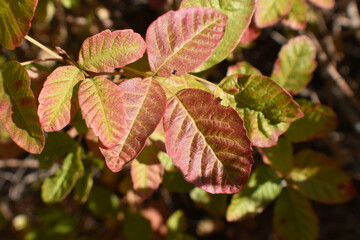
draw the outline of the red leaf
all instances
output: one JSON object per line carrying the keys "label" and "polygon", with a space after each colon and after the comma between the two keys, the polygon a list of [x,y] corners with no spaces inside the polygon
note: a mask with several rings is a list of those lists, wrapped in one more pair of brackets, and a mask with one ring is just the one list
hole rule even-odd
{"label": "red leaf", "polygon": [[198,67],[210,57],[212,52],[218,45],[223,36],[227,20],[227,16],[211,8],[191,7],[174,11],[170,11],[160,17],[149,26],[146,36],[146,41],[148,45],[147,51],[149,59],[149,63],[152,70],[160,76],[171,76],[174,71],[178,75],[184,75]]}
{"label": "red leaf", "polygon": [[122,82],[119,86],[122,92],[127,116],[127,120],[126,118],[128,128],[125,135],[115,147],[109,148],[99,147],[106,160],[106,162],[111,171],[116,172],[120,171],[126,163],[136,158],[136,157],[144,147],[147,139],[156,128],[165,113],[166,103],[166,95],[160,84],[150,78],[145,79],[135,78]]}
{"label": "red leaf", "polygon": [[110,148],[118,144],[122,137],[124,136],[126,128],[126,112],[125,112],[121,89],[117,87],[117,85],[103,77],[97,77],[93,79],[88,78],[80,84],[79,91],[79,103],[83,117],[88,127],[93,129],[94,133],[98,136],[103,145]]}
{"label": "red leaf", "polygon": [[54,131],[59,131],[67,125],[78,109],[77,94],[79,82],[86,79],[79,69],[73,66],[64,66],[58,68],[50,74],[45,82],[39,97],[39,104],[38,115],[39,115],[41,124],[45,131],[49,132]]}
{"label": "red leaf", "polygon": [[197,89],[185,89],[180,91],[173,97],[168,100],[168,104],[164,119],[165,141],[167,152],[177,168],[179,168],[187,181],[211,193],[232,193],[239,192],[245,185],[249,177],[253,161],[251,153],[252,149],[242,120],[234,109],[229,107],[225,107],[220,104],[220,99],[214,99],[211,93]]}
{"label": "red leaf", "polygon": [[120,30],[112,32],[110,30],[106,30],[88,38],[84,41],[79,54],[79,64],[87,70],[95,72],[103,72],[112,71],[116,68],[122,67],[142,57],[146,48],[146,44],[140,35],[130,30]]}

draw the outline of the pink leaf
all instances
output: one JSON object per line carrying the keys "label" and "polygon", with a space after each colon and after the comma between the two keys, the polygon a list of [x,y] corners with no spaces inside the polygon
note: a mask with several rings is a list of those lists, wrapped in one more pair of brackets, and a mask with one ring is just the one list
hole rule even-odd
{"label": "pink leaf", "polygon": [[117,87],[117,85],[103,77],[97,77],[92,79],[88,78],[80,84],[79,91],[79,103],[83,117],[88,127],[93,129],[96,136],[98,136],[103,145],[110,148],[118,144],[122,137],[124,136],[126,128],[126,112],[125,112],[121,89]]}
{"label": "pink leaf", "polygon": [[160,17],[149,26],[146,36],[146,41],[148,45],[147,51],[149,59],[149,63],[152,70],[160,76],[171,76],[173,72],[178,75],[184,75],[198,67],[210,57],[212,52],[218,45],[224,34],[225,27],[227,22],[227,16],[211,8],[191,7],[174,11],[170,11]]}
{"label": "pink leaf", "polygon": [[58,68],[50,74],[45,82],[43,87],[39,96],[39,105],[38,114],[40,118],[40,121],[44,130],[48,132],[55,131],[59,131],[67,125],[78,109],[77,94],[78,88],[80,81],[85,80],[85,77],[79,69],[73,66],[64,66]]}
{"label": "pink leaf", "polygon": [[15,143],[28,152],[35,154],[41,153],[45,143],[44,136],[37,113],[34,96],[30,88],[30,80],[26,71],[19,62],[11,61],[1,66],[0,71],[0,121]]}
{"label": "pink leaf", "polygon": [[126,133],[118,144],[112,148],[105,148],[100,146],[100,149],[105,158],[108,167],[114,172],[120,171],[126,163],[136,158],[143,148],[147,139],[156,128],[165,113],[166,103],[166,95],[160,84],[150,78],[145,79],[135,78],[122,82],[118,87],[122,90],[127,118],[126,120],[128,128]]}
{"label": "pink leaf", "polygon": [[240,41],[240,44],[248,44],[252,42],[257,39],[260,35],[261,33],[261,29],[258,28],[255,24],[254,20],[252,20],[250,24],[245,30]]}
{"label": "pink leaf", "polygon": [[132,162],[131,167],[131,177],[133,184],[134,189],[137,194],[144,199],[150,197],[158,188],[163,179],[164,168],[159,161],[157,157],[157,153],[158,153],[157,149],[153,146],[149,146],[144,148],[140,155]]}
{"label": "pink leaf", "polygon": [[110,30],[106,30],[88,38],[84,41],[79,54],[79,63],[84,69],[95,72],[103,72],[112,71],[116,68],[122,67],[142,57],[146,48],[146,44],[140,35],[130,30],[120,30],[112,32]]}
{"label": "pink leaf", "polygon": [[168,100],[168,104],[164,119],[165,141],[166,149],[168,154],[173,161],[175,166],[180,169],[186,181],[192,183],[206,191],[212,193],[235,193],[240,191],[246,183],[249,177],[253,160],[251,153],[252,149],[242,120],[234,109],[229,107],[225,107],[220,104],[220,99],[215,99],[211,93],[197,89],[185,89],[180,91],[173,97]]}

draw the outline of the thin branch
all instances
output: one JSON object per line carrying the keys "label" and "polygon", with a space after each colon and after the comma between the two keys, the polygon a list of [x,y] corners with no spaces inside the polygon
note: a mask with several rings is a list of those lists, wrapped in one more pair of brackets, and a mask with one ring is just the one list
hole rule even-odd
{"label": "thin branch", "polygon": [[128,71],[132,72],[141,76],[147,77],[151,76],[151,75],[137,70],[129,67],[123,67],[123,69]]}
{"label": "thin branch", "polygon": [[138,75],[140,74],[134,73],[126,73],[117,71],[113,72],[93,72],[87,71],[90,76],[93,77],[105,75],[110,76],[119,76],[117,75],[124,76],[133,76]]}
{"label": "thin branch", "polygon": [[193,77],[200,82],[204,83],[208,85],[210,85],[215,88],[219,87],[218,86],[218,85],[211,82],[207,80],[191,74],[188,74]]}
{"label": "thin branch", "polygon": [[43,62],[54,61],[65,63],[65,61],[61,58],[49,58],[45,59],[36,59],[24,62],[21,63],[22,67],[23,66],[39,62]]}
{"label": "thin branch", "polygon": [[56,53],[36,40],[27,35],[25,37],[26,41],[27,40],[35,45],[48,53],[52,56],[56,58],[61,58],[61,56]]}

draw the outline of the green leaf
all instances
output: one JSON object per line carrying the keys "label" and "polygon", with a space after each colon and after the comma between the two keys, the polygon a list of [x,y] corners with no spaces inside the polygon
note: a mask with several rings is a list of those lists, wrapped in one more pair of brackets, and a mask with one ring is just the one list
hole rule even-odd
{"label": "green leaf", "polygon": [[46,178],[42,186],[42,190],[41,197],[45,203],[53,203],[62,201],[71,191],[75,185],[77,180],[83,174],[84,170],[81,158],[82,152],[83,151],[81,147],[77,147],[74,151],[70,153],[66,156],[60,169],[57,170],[54,175],[50,176],[51,177]]}
{"label": "green leaf", "polygon": [[55,132],[51,133],[48,133],[44,149],[37,157],[41,168],[47,168],[51,167],[56,160],[60,157],[61,157],[70,152],[73,148],[75,144],[75,140],[66,133],[64,132]]}
{"label": "green leaf", "polygon": [[223,37],[218,46],[212,53],[210,58],[203,64],[194,71],[196,72],[203,71],[210,68],[225,59],[230,54],[240,41],[241,38],[246,29],[249,25],[253,14],[255,9],[255,0],[229,0],[225,1],[211,0],[206,1],[200,0],[184,0],[181,4],[180,8],[185,8],[194,6],[199,7],[207,7],[212,8],[224,14],[228,17],[228,21],[226,25],[224,37]]}
{"label": "green leaf", "polygon": [[142,151],[138,157],[132,162],[131,169],[131,177],[133,184],[134,189],[137,195],[138,195],[144,199],[149,198],[158,188],[163,179],[164,168],[159,161],[157,157],[158,151],[155,146],[151,145],[152,146],[146,146]]}
{"label": "green leaf", "polygon": [[292,6],[290,11],[288,15],[282,20],[283,24],[295,30],[303,30],[306,28],[307,22],[307,17],[306,19],[307,13],[308,5],[305,0],[293,0]]}
{"label": "green leaf", "polygon": [[293,100],[292,96],[281,87],[269,78],[263,76],[253,75],[248,76],[242,75],[232,75],[223,79],[215,90],[215,96],[219,96],[223,99],[222,104],[226,106],[231,106],[236,110],[244,121],[248,136],[250,137],[253,145],[260,147],[269,147],[275,145],[279,136],[285,132],[289,126],[289,123],[303,116],[297,103]]}
{"label": "green leaf", "polygon": [[39,106],[38,113],[42,127],[43,127],[46,132],[59,131],[68,124],[79,108],[77,96],[80,82],[86,79],[81,71],[74,66],[63,66],[54,70],[47,78],[39,96]]}
{"label": "green leaf", "polygon": [[291,142],[285,138],[280,137],[276,145],[272,147],[262,149],[263,155],[263,161],[270,166],[284,177],[291,171],[292,167],[293,148]]}
{"label": "green leaf", "polygon": [[355,196],[356,192],[355,188],[349,176],[338,167],[329,157],[324,154],[307,149],[302,151],[294,156],[294,167],[290,174],[290,178],[294,181],[293,186],[303,194],[312,200],[330,204],[344,203],[350,200]]}
{"label": "green leaf", "polygon": [[0,27],[1,31],[0,38],[0,44],[10,49],[14,49],[15,47],[20,46],[22,40],[27,34],[29,30],[31,25],[31,21],[34,15],[35,10],[38,0],[0,0]]}
{"label": "green leaf", "polygon": [[81,82],[79,89],[79,103],[83,117],[88,127],[93,129],[96,136],[98,136],[103,145],[108,148],[111,148],[120,142],[121,138],[125,135],[126,127],[126,113],[122,96],[122,92],[120,88],[118,88],[116,84],[103,77],[96,77],[93,79],[87,78],[86,80]]}
{"label": "green leaf", "polygon": [[271,26],[278,22],[282,17],[289,13],[292,3],[293,0],[258,0],[257,2],[255,16],[255,21],[256,25],[260,28],[263,28]]}
{"label": "green leaf", "polygon": [[293,142],[299,142],[308,141],[317,138],[324,138],[330,133],[336,129],[337,125],[337,116],[331,108],[324,105],[314,103],[308,100],[304,99],[297,100],[300,107],[304,114],[304,118],[299,119],[293,122],[285,134],[286,138]]}
{"label": "green leaf", "polygon": [[274,227],[275,231],[282,239],[293,240],[313,240],[317,239],[318,233],[318,220],[316,214],[315,214],[309,201],[301,194],[289,188],[287,188],[282,191],[282,193],[278,199],[275,203],[274,210]]}
{"label": "green leaf", "polygon": [[287,90],[293,93],[297,93],[301,91],[310,81],[312,77],[312,74],[315,69],[317,64],[315,60],[316,54],[316,48],[310,39],[306,35],[302,35],[297,37],[290,39],[288,43],[282,46],[277,59],[275,63],[271,78]]}
{"label": "green leaf", "polygon": [[227,202],[227,195],[225,194],[211,194],[197,187],[196,187],[190,191],[190,198],[201,207],[205,209],[206,211],[215,216],[224,216],[225,214]]}
{"label": "green leaf", "polygon": [[177,171],[177,170],[172,162],[171,158],[169,157],[167,153],[163,152],[160,151],[157,156],[160,162],[163,166],[165,170],[169,172],[173,172]]}
{"label": "green leaf", "polygon": [[169,231],[172,232],[182,232],[186,230],[186,218],[185,214],[183,210],[177,210],[169,217],[166,223],[167,226]]}
{"label": "green leaf", "polygon": [[223,36],[227,20],[227,16],[213,9],[209,8],[192,7],[190,8],[183,8],[176,11],[169,11],[155,20],[149,27],[146,34],[147,52],[151,69],[155,73],[159,76],[168,77],[174,74],[179,75],[184,75],[191,71],[195,70],[199,66],[205,62],[211,55],[213,51],[218,45]]}
{"label": "green leaf", "polygon": [[166,189],[171,192],[179,193],[183,193],[188,192],[195,187],[194,186],[194,185],[185,181],[180,171],[177,170],[173,172],[169,172],[165,171],[164,173],[162,186]]}
{"label": "green leaf", "polygon": [[119,207],[119,200],[117,196],[113,193],[102,187],[97,185],[94,185],[91,190],[87,203],[87,206],[90,211],[97,217],[99,217],[103,218],[108,217],[108,216],[115,217],[118,211]]}
{"label": "green leaf", "polygon": [[326,9],[332,9],[335,5],[335,0],[310,0],[308,1],[319,7]]}
{"label": "green leaf", "polygon": [[125,215],[123,232],[127,240],[150,240],[152,236],[151,226],[150,221],[146,219],[142,216],[138,214],[130,212],[127,212]]}
{"label": "green leaf", "polygon": [[133,30],[127,29],[129,30],[119,30],[112,32],[108,30],[103,31],[93,36],[88,38],[84,41],[79,53],[79,64],[86,70],[97,72],[110,72],[117,68],[119,68],[133,62],[142,57],[146,49],[146,45],[143,39],[138,33],[134,33]]}
{"label": "green leaf", "polygon": [[206,191],[212,193],[234,193],[240,191],[246,183],[250,174],[253,159],[251,153],[252,149],[242,120],[233,108],[229,107],[225,107],[220,104],[220,99],[215,99],[211,93],[197,89],[189,88],[179,91],[175,96],[168,99],[167,109],[164,118],[165,144],[167,152],[176,167],[180,169],[186,181],[192,183]]}
{"label": "green leaf", "polygon": [[93,184],[93,173],[90,165],[87,168],[86,166],[84,173],[81,178],[79,178],[75,187],[75,192],[74,199],[82,203],[85,203],[87,200],[91,191]]}
{"label": "green leaf", "polygon": [[34,96],[30,88],[30,80],[26,71],[19,62],[11,61],[1,66],[0,71],[0,121],[9,134],[13,141],[22,148],[30,153],[37,154],[41,152],[45,144],[43,131],[40,124],[39,118],[37,114],[37,109]]}
{"label": "green leaf", "polygon": [[[184,75],[182,76],[172,76],[167,78],[163,77],[158,77],[156,78],[161,84],[166,86],[166,88],[173,92],[171,93],[176,93],[181,90],[187,88],[193,88],[200,89],[206,91],[211,92],[209,88],[203,84],[197,81],[193,76],[189,75]],[[169,98],[174,95],[170,93],[166,92],[167,97]]]}
{"label": "green leaf", "polygon": [[265,209],[267,205],[275,199],[282,191],[281,180],[271,169],[265,166],[260,165],[252,174],[247,185],[241,192],[234,195],[233,196],[227,210],[226,215],[226,219],[229,221],[235,221],[261,213]]}
{"label": "green leaf", "polygon": [[227,72],[227,76],[229,76],[235,74],[251,75],[253,74],[258,75],[262,75],[260,71],[247,62],[243,61],[241,62],[239,62],[234,65],[228,67]]}

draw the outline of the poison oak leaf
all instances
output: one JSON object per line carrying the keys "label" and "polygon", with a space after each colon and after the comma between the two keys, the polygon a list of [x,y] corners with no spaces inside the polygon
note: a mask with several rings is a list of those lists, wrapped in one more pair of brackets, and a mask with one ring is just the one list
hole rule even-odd
{"label": "poison oak leaf", "polygon": [[220,99],[215,99],[211,93],[197,89],[185,89],[180,91],[173,97],[168,100],[168,106],[164,117],[165,143],[167,152],[176,167],[180,169],[186,181],[192,183],[206,191],[212,193],[232,193],[239,192],[245,185],[249,177],[253,160],[251,152],[252,150],[250,141],[246,134],[243,122],[235,110],[229,107],[225,107],[220,104]]}
{"label": "poison oak leaf", "polygon": [[326,9],[330,9],[334,7],[335,5],[335,0],[310,0],[308,1],[319,7]]}
{"label": "poison oak leaf", "polygon": [[174,73],[177,75],[184,75],[195,69],[205,62],[211,55],[213,50],[217,47],[220,41],[223,36],[227,20],[227,16],[211,8],[192,7],[190,8],[180,9],[176,11],[170,11],[161,16],[150,25],[146,34],[147,52],[151,69],[154,72],[159,76],[168,77]]}
{"label": "poison oak leaf", "polygon": [[70,121],[77,111],[79,107],[77,97],[79,85],[81,81],[85,80],[83,73],[79,69],[74,66],[64,66],[56,69],[50,74],[44,84],[39,97],[39,106],[38,113],[40,120],[42,126],[46,132],[58,131],[65,127]]}
{"label": "poison oak leaf", "polygon": [[144,147],[147,139],[154,131],[164,115],[166,106],[166,95],[159,83],[152,78],[140,79],[142,78],[135,78],[126,80],[118,85],[118,89],[122,92],[125,110],[127,116],[126,120],[127,128],[123,136],[114,147],[110,148],[102,147],[100,144],[100,149],[105,158],[107,165],[111,171],[116,172],[120,171],[125,164],[136,158]]}
{"label": "poison oak leaf", "polygon": [[37,114],[37,105],[36,107],[34,96],[30,88],[30,80],[26,71],[19,62],[12,61],[2,65],[0,69],[0,121],[9,134],[13,141],[22,148],[30,153],[37,154],[41,152],[45,145],[44,134],[40,124],[39,118]]}
{"label": "poison oak leaf", "polygon": [[291,8],[293,0],[258,0],[255,15],[255,22],[257,27],[262,28],[268,27],[273,25],[278,22],[281,18],[288,14]]}
{"label": "poison oak leaf", "polygon": [[116,68],[120,68],[141,58],[146,50],[146,44],[142,38],[138,33],[134,33],[132,30],[126,29],[128,30],[119,30],[112,32],[109,30],[105,30],[85,40],[80,50],[78,60],[80,65],[86,70],[97,72],[108,72],[112,71]]}
{"label": "poison oak leaf", "polygon": [[103,77],[96,77],[92,79],[88,78],[81,82],[79,89],[79,102],[82,114],[88,128],[92,128],[95,134],[105,147],[111,148],[118,144],[122,137],[124,136],[126,128],[126,114],[121,89],[117,87],[117,85]]}

